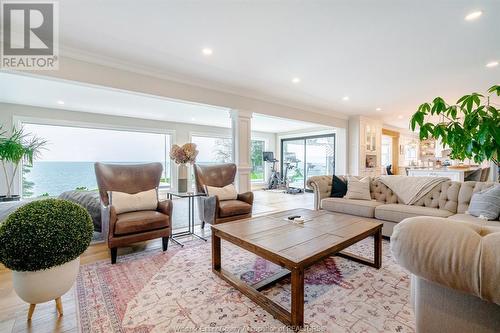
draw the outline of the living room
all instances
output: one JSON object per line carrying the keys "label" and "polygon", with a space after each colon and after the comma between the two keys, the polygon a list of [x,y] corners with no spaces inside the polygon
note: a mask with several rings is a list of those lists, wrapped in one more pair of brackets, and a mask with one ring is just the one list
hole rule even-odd
{"label": "living room", "polygon": [[[2,162],[0,217],[0,332],[210,331],[439,332],[495,332],[500,325],[498,276],[499,202],[499,49],[495,39],[500,8],[496,1],[399,3],[384,1],[376,5],[366,2],[241,2],[229,1],[63,2],[45,1],[43,7],[2,1],[3,50],[0,77],[0,155]],[[23,10],[35,12],[51,24],[32,29],[28,39],[18,35]],[[49,52],[37,54],[37,64],[27,65],[31,58],[16,49],[28,50],[33,39],[42,44],[50,37]]]}

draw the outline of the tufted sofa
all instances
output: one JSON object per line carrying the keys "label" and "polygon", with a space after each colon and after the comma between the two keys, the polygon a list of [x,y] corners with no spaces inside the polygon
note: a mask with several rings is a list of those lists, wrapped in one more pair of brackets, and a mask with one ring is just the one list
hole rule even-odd
{"label": "tufted sofa", "polygon": [[[449,181],[439,184],[417,202],[412,205],[408,205],[401,203],[395,194],[377,178],[371,179],[370,190],[372,200],[358,200],[330,197],[332,182],[332,176],[314,176],[307,179],[307,184],[314,192],[314,203],[315,209],[324,209],[330,211],[378,219],[384,223],[382,232],[384,236],[391,236],[395,225],[408,217],[427,216],[446,218],[453,220],[466,221],[480,225],[500,225],[498,221],[485,221],[476,217],[466,214],[471,197],[474,192],[480,191],[493,185],[493,183],[471,181],[462,183],[453,181]],[[342,180],[346,180],[344,176],[339,176]]]}
{"label": "tufted sofa", "polygon": [[[391,250],[394,257],[399,264],[412,273],[412,286],[411,291],[417,332],[432,333],[450,333],[463,332],[486,333],[500,332],[500,290],[499,286],[500,268],[500,226],[481,226],[474,223],[436,217],[415,217],[406,219],[397,225],[391,238]],[[464,185],[464,197],[471,195],[476,186],[467,181]],[[464,203],[459,209],[467,209]]]}

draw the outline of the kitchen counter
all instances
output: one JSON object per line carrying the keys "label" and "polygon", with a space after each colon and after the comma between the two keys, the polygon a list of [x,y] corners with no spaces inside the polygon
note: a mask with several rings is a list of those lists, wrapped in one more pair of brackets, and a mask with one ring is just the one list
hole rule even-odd
{"label": "kitchen counter", "polygon": [[443,167],[439,168],[427,167],[415,167],[408,170],[408,176],[433,177],[447,177],[454,181],[458,181],[463,182],[468,175],[475,171],[481,168],[473,167],[460,169]]}

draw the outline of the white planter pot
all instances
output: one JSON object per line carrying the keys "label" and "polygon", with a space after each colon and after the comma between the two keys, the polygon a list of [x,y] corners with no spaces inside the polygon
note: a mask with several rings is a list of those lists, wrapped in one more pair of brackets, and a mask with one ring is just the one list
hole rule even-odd
{"label": "white planter pot", "polygon": [[18,296],[26,302],[30,304],[37,304],[42,303],[59,298],[69,290],[73,285],[76,279],[79,269],[80,259],[79,257],[62,265],[43,270],[28,272],[13,271],[13,286]]}

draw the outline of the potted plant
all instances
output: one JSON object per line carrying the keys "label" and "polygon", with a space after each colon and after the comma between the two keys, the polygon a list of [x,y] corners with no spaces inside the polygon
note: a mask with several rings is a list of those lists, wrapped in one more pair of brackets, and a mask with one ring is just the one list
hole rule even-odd
{"label": "potted plant", "polygon": [[[23,161],[28,165],[32,165],[34,160],[45,146],[47,142],[44,140],[26,133],[22,129],[13,128],[12,133],[8,136],[5,131],[2,131],[0,126],[0,159],[2,166],[6,184],[7,191],[5,196],[0,197],[0,201],[8,201],[19,200],[20,196],[18,195],[12,195],[12,189],[15,177],[22,161]],[[9,178],[8,167],[9,162],[13,165],[13,170]]]}
{"label": "potted plant", "polygon": [[0,227],[0,262],[12,271],[14,288],[18,296],[29,304],[28,320],[31,319],[36,304],[55,299],[58,312],[62,316],[62,304],[59,298],[68,291],[72,286],[79,270],[79,257],[89,246],[93,233],[93,226],[91,218],[88,212],[78,204],[59,199],[45,199],[31,202],[19,208],[9,216]]}
{"label": "potted plant", "polygon": [[[411,117],[410,126],[413,131],[419,125],[420,129],[419,135],[421,140],[432,138],[441,140],[444,146],[450,147],[450,158],[459,160],[472,159],[477,163],[485,161],[493,161],[498,167],[500,163],[500,108],[490,103],[490,96],[474,93],[462,97],[454,104],[447,104],[442,97],[436,97],[431,103],[424,103],[419,106],[418,111]],[[500,97],[500,85],[494,85],[488,90],[488,94],[495,94]],[[433,117],[442,119],[438,122],[428,119]]]}
{"label": "potted plant", "polygon": [[186,163],[194,164],[194,163],[199,152],[196,149],[196,144],[192,143],[185,143],[182,147],[176,144],[172,145],[169,156],[178,166],[178,192],[187,192],[187,167]]}

